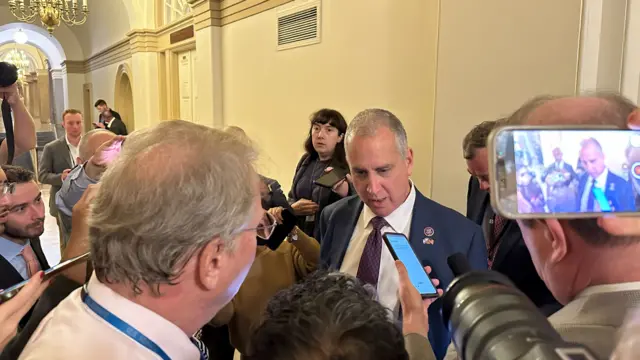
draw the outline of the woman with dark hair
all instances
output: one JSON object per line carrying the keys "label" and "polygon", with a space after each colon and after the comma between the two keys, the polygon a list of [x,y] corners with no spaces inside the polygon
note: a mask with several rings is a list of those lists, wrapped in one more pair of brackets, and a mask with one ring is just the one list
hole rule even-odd
{"label": "woman with dark hair", "polygon": [[347,128],[347,124],[344,118],[338,111],[330,109],[323,109],[316,112],[311,116],[309,133],[304,145],[306,153],[302,157],[297,166],[289,195],[289,202],[295,214],[298,218],[298,227],[312,237],[316,219],[325,207],[353,193],[347,178],[343,179],[331,189],[316,185],[315,181],[325,173],[334,169],[338,171],[347,173],[349,169],[347,164],[343,139]]}

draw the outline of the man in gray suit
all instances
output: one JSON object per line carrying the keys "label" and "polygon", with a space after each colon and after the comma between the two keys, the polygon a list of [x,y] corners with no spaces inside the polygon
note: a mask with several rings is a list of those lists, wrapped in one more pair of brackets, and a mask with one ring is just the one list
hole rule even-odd
{"label": "man in gray suit", "polygon": [[[579,343],[588,346],[599,359],[609,359],[617,342],[617,330],[622,326],[625,316],[630,309],[640,306],[640,263],[637,258],[640,253],[640,234],[623,233],[616,229],[602,228],[603,219],[538,219],[517,221],[538,273],[554,296],[564,307],[548,319],[565,341]],[[597,94],[591,96],[554,98],[548,97],[534,99],[521,107],[509,120],[510,125],[567,125],[582,126],[607,125],[624,129],[633,118],[640,119],[640,113],[635,104],[620,95]],[[447,359],[456,357],[450,347]]]}
{"label": "man in gray suit", "polygon": [[79,143],[82,136],[82,131],[83,117],[80,111],[73,109],[64,110],[62,117],[63,120],[62,125],[65,130],[65,136],[54,141],[46,145],[43,150],[42,159],[39,168],[38,178],[41,183],[51,185],[51,190],[49,204],[49,212],[57,221],[60,232],[60,248],[62,253],[68,241],[68,233],[65,233],[58,217],[58,212],[55,202],[55,195],[60,189],[62,183],[77,163],[79,155]]}

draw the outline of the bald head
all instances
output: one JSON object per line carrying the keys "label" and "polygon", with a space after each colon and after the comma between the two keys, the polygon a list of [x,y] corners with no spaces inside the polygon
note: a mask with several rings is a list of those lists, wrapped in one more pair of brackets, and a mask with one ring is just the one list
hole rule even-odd
{"label": "bald head", "polygon": [[601,125],[613,126],[626,129],[629,116],[636,110],[636,105],[622,96],[616,94],[602,93],[597,93],[592,95],[573,97],[541,97],[533,100],[524,105],[512,115],[510,122],[528,125]]}
{"label": "bald head", "polygon": [[77,160],[78,164],[84,163],[90,159],[101,145],[115,137],[116,135],[110,131],[103,129],[94,129],[85,134],[81,139],[79,146],[79,157]]}

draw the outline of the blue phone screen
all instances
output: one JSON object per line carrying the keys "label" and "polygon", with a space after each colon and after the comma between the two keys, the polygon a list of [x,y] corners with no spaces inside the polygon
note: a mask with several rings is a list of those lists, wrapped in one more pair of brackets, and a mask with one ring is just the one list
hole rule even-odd
{"label": "blue phone screen", "polygon": [[384,235],[387,239],[387,240],[398,260],[402,261],[407,269],[409,277],[412,283],[422,295],[437,294],[437,290],[436,290],[419,260],[413,251],[406,237],[402,234],[391,234],[389,233]]}

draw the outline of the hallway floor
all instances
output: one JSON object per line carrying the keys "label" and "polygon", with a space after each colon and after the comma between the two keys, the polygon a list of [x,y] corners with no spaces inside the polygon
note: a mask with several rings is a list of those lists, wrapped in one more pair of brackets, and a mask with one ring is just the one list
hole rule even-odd
{"label": "hallway floor", "polygon": [[59,241],[59,234],[56,219],[49,214],[50,185],[41,185],[41,189],[46,210],[45,221],[45,229],[43,234],[40,238],[43,250],[46,256],[50,266],[52,266],[59,263],[61,255],[60,256]]}

